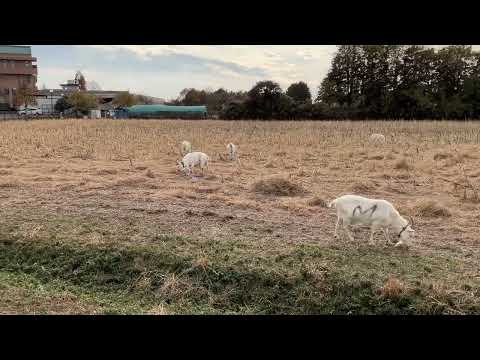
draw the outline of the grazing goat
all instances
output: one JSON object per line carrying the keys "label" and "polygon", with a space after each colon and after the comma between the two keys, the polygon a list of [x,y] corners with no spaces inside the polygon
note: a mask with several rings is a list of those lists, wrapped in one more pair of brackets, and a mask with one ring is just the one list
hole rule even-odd
{"label": "grazing goat", "polygon": [[192,152],[192,147],[191,143],[187,141],[183,141],[181,145],[181,153],[183,157],[185,155]]}
{"label": "grazing goat", "polygon": [[372,134],[369,139],[370,141],[370,143],[377,144],[385,144],[386,140],[384,135],[380,134]]}
{"label": "grazing goat", "polygon": [[180,170],[189,175],[192,173],[194,167],[198,165],[201,169],[203,175],[205,170],[208,170],[208,165],[209,157],[205,153],[199,152],[191,152],[184,156],[182,160],[177,162],[180,168]]}
{"label": "grazing goat", "polygon": [[401,216],[391,203],[385,200],[375,199],[370,199],[355,195],[344,195],[332,201],[328,206],[336,209],[338,218],[335,227],[335,238],[338,237],[337,232],[340,220],[350,240],[355,240],[349,230],[349,225],[370,225],[371,229],[369,244],[374,242],[373,238],[374,234],[377,230],[382,229],[388,244],[388,229],[391,228],[396,234],[398,238],[397,246],[404,244],[409,240],[414,231],[411,227],[413,224],[413,219],[409,222]]}
{"label": "grazing goat", "polygon": [[236,160],[237,158],[237,147],[233,143],[229,143],[227,146],[227,150],[229,155],[229,159],[232,160]]}

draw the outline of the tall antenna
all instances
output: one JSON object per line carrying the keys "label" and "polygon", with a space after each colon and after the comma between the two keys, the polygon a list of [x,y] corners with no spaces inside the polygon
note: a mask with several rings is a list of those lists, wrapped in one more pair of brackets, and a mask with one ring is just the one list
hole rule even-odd
{"label": "tall antenna", "polygon": [[79,85],[79,89],[82,91],[86,91],[86,82],[85,78],[81,72],[79,71],[78,70],[75,76],[75,83]]}

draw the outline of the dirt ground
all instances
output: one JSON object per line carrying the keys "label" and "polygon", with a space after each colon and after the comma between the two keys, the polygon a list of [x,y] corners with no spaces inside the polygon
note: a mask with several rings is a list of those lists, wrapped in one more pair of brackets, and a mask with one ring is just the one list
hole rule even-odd
{"label": "dirt ground", "polygon": [[[409,249],[394,251],[414,253],[423,257],[446,255],[468,264],[468,277],[480,281],[477,265],[480,259],[480,197],[480,123],[452,122],[275,122],[177,121],[50,120],[0,123],[0,194],[3,234],[34,240],[63,229],[53,228],[50,220],[58,217],[82,219],[68,230],[72,241],[80,244],[149,243],[157,233],[216,241],[231,239],[241,248],[254,244],[264,258],[282,248],[301,245],[344,246],[351,247],[366,246],[368,230],[356,228],[354,244],[344,237],[335,241],[333,234],[336,217],[334,210],[326,208],[325,203],[341,195],[349,193],[385,199],[393,203],[402,215],[414,217],[416,236]],[[195,149],[206,153],[211,157],[209,175],[190,177],[180,174],[175,168],[182,140],[189,140]],[[291,196],[281,196],[281,188],[263,194],[253,189],[256,183],[280,178],[300,187],[301,191]],[[230,141],[238,146],[239,162],[226,160],[226,145]],[[109,234],[96,231],[82,233],[81,228],[87,223],[103,223]],[[367,138],[373,132],[385,134],[387,141],[385,145],[370,145]],[[378,248],[393,248],[392,244],[386,245],[379,231]]]}

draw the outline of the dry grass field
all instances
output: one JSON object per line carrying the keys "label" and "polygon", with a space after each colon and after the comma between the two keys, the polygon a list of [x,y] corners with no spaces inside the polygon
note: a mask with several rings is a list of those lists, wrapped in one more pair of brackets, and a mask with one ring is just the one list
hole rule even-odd
{"label": "dry grass field", "polygon": [[[40,120],[27,122],[18,121],[0,122],[0,313],[107,314],[112,313],[193,314],[480,314],[480,122],[298,122],[131,120]],[[333,238],[336,211],[325,207],[325,203],[347,192],[391,201],[403,215],[414,216],[416,236],[409,249],[386,244],[379,231],[377,246],[367,245],[368,230],[355,229],[355,241]],[[194,149],[206,152],[211,158],[209,175],[189,178],[175,171],[182,140],[190,140]],[[237,144],[240,162],[226,161],[226,146],[230,142]],[[370,133],[384,133],[388,143],[376,146],[367,144]]]}

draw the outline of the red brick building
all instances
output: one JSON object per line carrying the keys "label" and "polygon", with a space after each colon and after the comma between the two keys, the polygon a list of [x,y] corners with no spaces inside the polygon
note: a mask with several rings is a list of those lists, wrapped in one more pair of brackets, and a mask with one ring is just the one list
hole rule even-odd
{"label": "red brick building", "polygon": [[26,89],[32,92],[30,94],[35,94],[37,90],[36,84],[37,80],[37,71],[36,58],[31,56],[31,46],[20,46],[0,45],[0,111],[10,110],[16,107],[17,95],[19,89]]}

